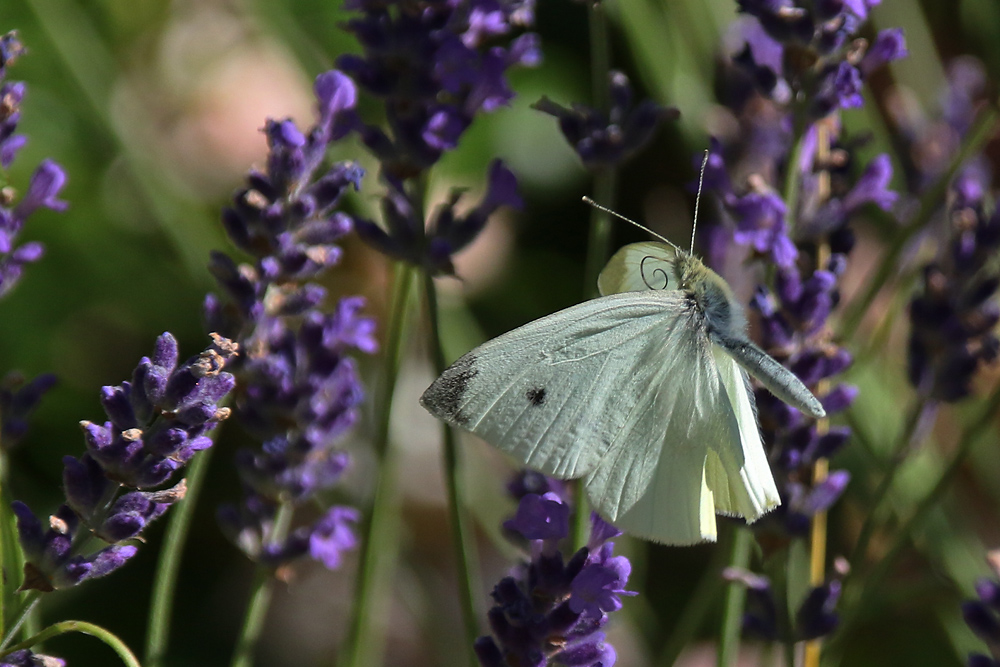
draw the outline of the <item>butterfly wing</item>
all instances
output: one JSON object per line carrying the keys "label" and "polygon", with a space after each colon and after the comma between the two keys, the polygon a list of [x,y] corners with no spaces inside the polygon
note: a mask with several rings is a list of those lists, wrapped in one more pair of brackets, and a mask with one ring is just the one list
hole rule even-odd
{"label": "butterfly wing", "polygon": [[713,448],[706,467],[706,482],[714,493],[717,513],[740,516],[750,523],[780,504],[780,499],[760,437],[753,394],[746,371],[722,348],[713,343],[712,352],[738,431],[738,438],[719,441],[720,446]]}
{"label": "butterfly wing", "polygon": [[627,245],[618,250],[612,257],[598,278],[599,291],[603,295],[626,292],[652,290],[675,290],[679,288],[675,270],[676,252],[671,246],[655,242],[642,242]]}
{"label": "butterfly wing", "polygon": [[[754,408],[745,373],[725,351],[710,342],[694,322],[690,324],[660,352],[668,380],[657,385],[645,424],[612,444],[601,465],[586,478],[587,495],[599,512],[628,533],[668,544],[691,544],[716,538],[715,512],[741,516],[751,522],[780,503],[759,435]],[[683,380],[676,381],[677,370],[683,370]],[[657,438],[654,428],[667,431]]]}
{"label": "butterfly wing", "polygon": [[670,367],[665,368],[659,357],[665,345],[675,337],[687,304],[680,293],[647,291],[618,294],[591,300],[535,321],[488,342],[459,359],[438,378],[420,398],[425,408],[445,421],[476,434],[524,464],[546,474],[565,479],[581,477],[598,468],[613,443],[628,442],[647,453],[621,470],[635,469],[626,497],[636,497],[651,473],[667,422],[654,406],[655,389],[668,378]]}

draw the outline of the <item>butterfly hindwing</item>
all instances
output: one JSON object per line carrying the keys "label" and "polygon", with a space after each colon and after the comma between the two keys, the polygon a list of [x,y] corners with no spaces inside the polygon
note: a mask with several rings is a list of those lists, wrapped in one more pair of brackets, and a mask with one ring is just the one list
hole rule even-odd
{"label": "butterfly hindwing", "polygon": [[674,249],[664,244],[655,242],[641,242],[627,245],[618,250],[612,257],[598,278],[598,288],[602,295],[617,293],[648,290],[671,291],[678,289],[675,267],[676,261],[676,254]]}
{"label": "butterfly hindwing", "polygon": [[[632,534],[671,544],[689,544],[715,539],[715,494],[707,477],[707,460],[717,456],[714,447],[742,451],[737,417],[733,410],[704,329],[689,325],[659,353],[671,376],[655,392],[653,413],[661,425],[653,444],[660,453],[645,472],[646,480],[637,497],[628,497],[629,481],[620,474],[604,474],[611,452],[598,470],[587,477],[588,495],[598,509],[620,528]],[[619,493],[629,502],[615,505],[614,500]]]}
{"label": "butterfly hindwing", "polygon": [[781,503],[761,440],[753,395],[747,374],[725,349],[713,344],[712,349],[716,364],[738,431],[738,439],[719,441],[706,467],[706,482],[715,495],[716,511],[724,514],[741,516],[750,523]]}
{"label": "butterfly hindwing", "polygon": [[[526,465],[544,473],[564,479],[584,476],[597,467],[615,442],[629,442],[638,447],[659,447],[666,422],[652,408],[653,386],[666,380],[661,356],[665,340],[673,336],[687,301],[677,292],[633,292],[594,299],[540,319],[483,344],[451,365],[426,391],[420,401],[432,413],[479,436]],[[634,483],[642,484],[640,474]]]}

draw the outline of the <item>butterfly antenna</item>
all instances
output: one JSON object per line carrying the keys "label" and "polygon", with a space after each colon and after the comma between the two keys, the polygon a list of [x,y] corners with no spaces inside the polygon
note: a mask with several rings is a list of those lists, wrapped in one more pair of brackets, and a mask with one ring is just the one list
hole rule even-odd
{"label": "butterfly antenna", "polygon": [[612,210],[597,203],[585,195],[582,200],[589,205],[631,224],[646,232],[678,250],[683,252],[678,246],[661,235],[639,223],[624,216]]}
{"label": "butterfly antenna", "polygon": [[703,186],[704,177],[709,157],[709,150],[706,149],[701,167],[695,204],[693,225],[691,239],[691,254],[694,255],[695,237],[697,227],[699,207]]}

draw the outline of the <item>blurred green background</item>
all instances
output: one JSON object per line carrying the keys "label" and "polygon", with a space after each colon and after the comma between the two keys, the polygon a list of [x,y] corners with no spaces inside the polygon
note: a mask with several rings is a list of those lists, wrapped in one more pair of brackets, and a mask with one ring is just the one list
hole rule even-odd
{"label": "blurred green background", "polygon": [[[0,32],[17,29],[29,51],[7,74],[29,84],[19,131],[30,138],[10,173],[11,184],[22,190],[37,161],[49,156],[68,170],[67,213],[41,211],[31,218],[22,238],[43,241],[48,253],[0,305],[0,371],[56,372],[61,380],[37,414],[29,437],[12,456],[13,492],[42,514],[58,504],[62,455],[83,452],[78,421],[103,419],[97,396],[100,385],[121,383],[163,330],[174,332],[186,357],[205,347],[200,303],[213,284],[205,267],[210,249],[230,250],[219,225],[219,211],[248,168],[264,158],[263,119],[290,116],[304,126],[312,121],[311,80],[356,44],[337,26],[348,17],[334,0],[182,1],[0,0]],[[452,357],[490,336],[578,301],[582,296],[589,178],[561,138],[554,120],[527,107],[544,94],[562,104],[589,99],[586,7],[568,0],[547,0],[537,8],[545,58],[541,68],[514,73],[515,105],[478,121],[461,146],[436,169],[431,189],[439,198],[458,185],[480,190],[486,166],[496,155],[506,159],[520,179],[526,210],[497,216],[479,241],[458,259],[462,281],[441,281],[448,296],[447,335]],[[717,87],[729,24],[737,17],[732,0],[615,0],[605,3],[613,20],[614,65],[628,72],[640,93],[681,109],[682,116],[623,171],[616,209],[675,239],[687,239],[692,213],[692,157],[727,127]],[[900,563],[877,605],[846,643],[844,665],[957,665],[977,643],[960,619],[959,602],[986,570],[985,549],[1000,545],[1000,460],[995,424],[960,475],[960,484]],[[415,343],[397,394],[398,438],[405,474],[403,544],[390,607],[384,612],[388,665],[450,665],[459,635],[435,424],[415,403],[431,375],[424,351]],[[966,53],[981,59],[992,82],[1000,75],[1000,4],[996,0],[936,1],[887,0],[872,13],[875,29],[903,26],[911,55],[875,78],[865,108],[843,114],[847,129],[874,133],[866,156],[890,146],[881,99],[904,88],[932,115],[950,60]],[[217,533],[213,508],[239,493],[231,458],[243,435],[230,428],[223,435],[185,560],[171,652],[172,665],[213,665],[226,663],[243,613],[251,566]],[[863,392],[849,419],[866,445],[853,444],[834,465],[852,470],[854,482],[830,519],[830,555],[848,553],[878,474],[873,462],[894,439],[905,403],[905,318],[901,317],[887,339],[890,352],[861,360],[850,376]],[[713,547],[666,548],[622,541],[635,566],[630,588],[643,592],[614,617],[610,637],[624,666],[652,664],[713,552]],[[345,627],[356,560],[350,558],[338,573],[302,567],[273,606],[260,665],[331,664]],[[151,531],[137,559],[114,576],[47,598],[44,619],[81,618],[106,626],[140,650],[161,525]],[[479,519],[484,595],[513,562],[514,551],[495,545],[499,520],[513,508],[503,496],[499,457],[480,443],[468,443],[470,500]],[[961,405],[943,412],[932,441],[909,462],[889,504],[903,509],[926,489],[971,408]],[[328,280],[333,294],[364,294],[381,319],[389,283],[386,262],[350,239],[343,264]],[[367,415],[348,446],[358,457],[341,498],[364,506],[371,486]],[[75,667],[110,664],[111,653],[92,640],[72,637],[48,647]],[[845,286],[850,293],[878,260],[879,234],[858,221],[859,242]],[[351,206],[371,213],[381,190],[373,171]],[[333,157],[373,164],[356,144],[346,142]],[[683,665],[714,664],[702,646],[691,646]],[[905,306],[909,285],[880,302],[880,309]],[[699,636],[710,643],[717,618],[711,614]],[[640,238],[637,231],[617,228],[619,243]],[[999,378],[994,369],[981,377],[984,392]],[[369,377],[378,360],[366,360]]]}

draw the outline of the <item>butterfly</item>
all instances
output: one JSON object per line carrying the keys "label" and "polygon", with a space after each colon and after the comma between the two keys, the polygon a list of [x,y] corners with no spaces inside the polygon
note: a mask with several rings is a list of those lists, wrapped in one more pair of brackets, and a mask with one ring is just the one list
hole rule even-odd
{"label": "butterfly", "polygon": [[751,523],[781,503],[762,443],[748,373],[783,401],[818,419],[826,415],[821,403],[796,376],[747,338],[744,310],[725,281],[691,253],[656,241],[623,246],[611,259],[597,280],[601,296],[549,315],[488,341],[457,360],[421,395],[421,404],[439,419],[477,435],[527,467],[560,479],[580,479],[594,509],[626,533],[666,544],[687,545],[716,538],[716,513],[739,516]]}

